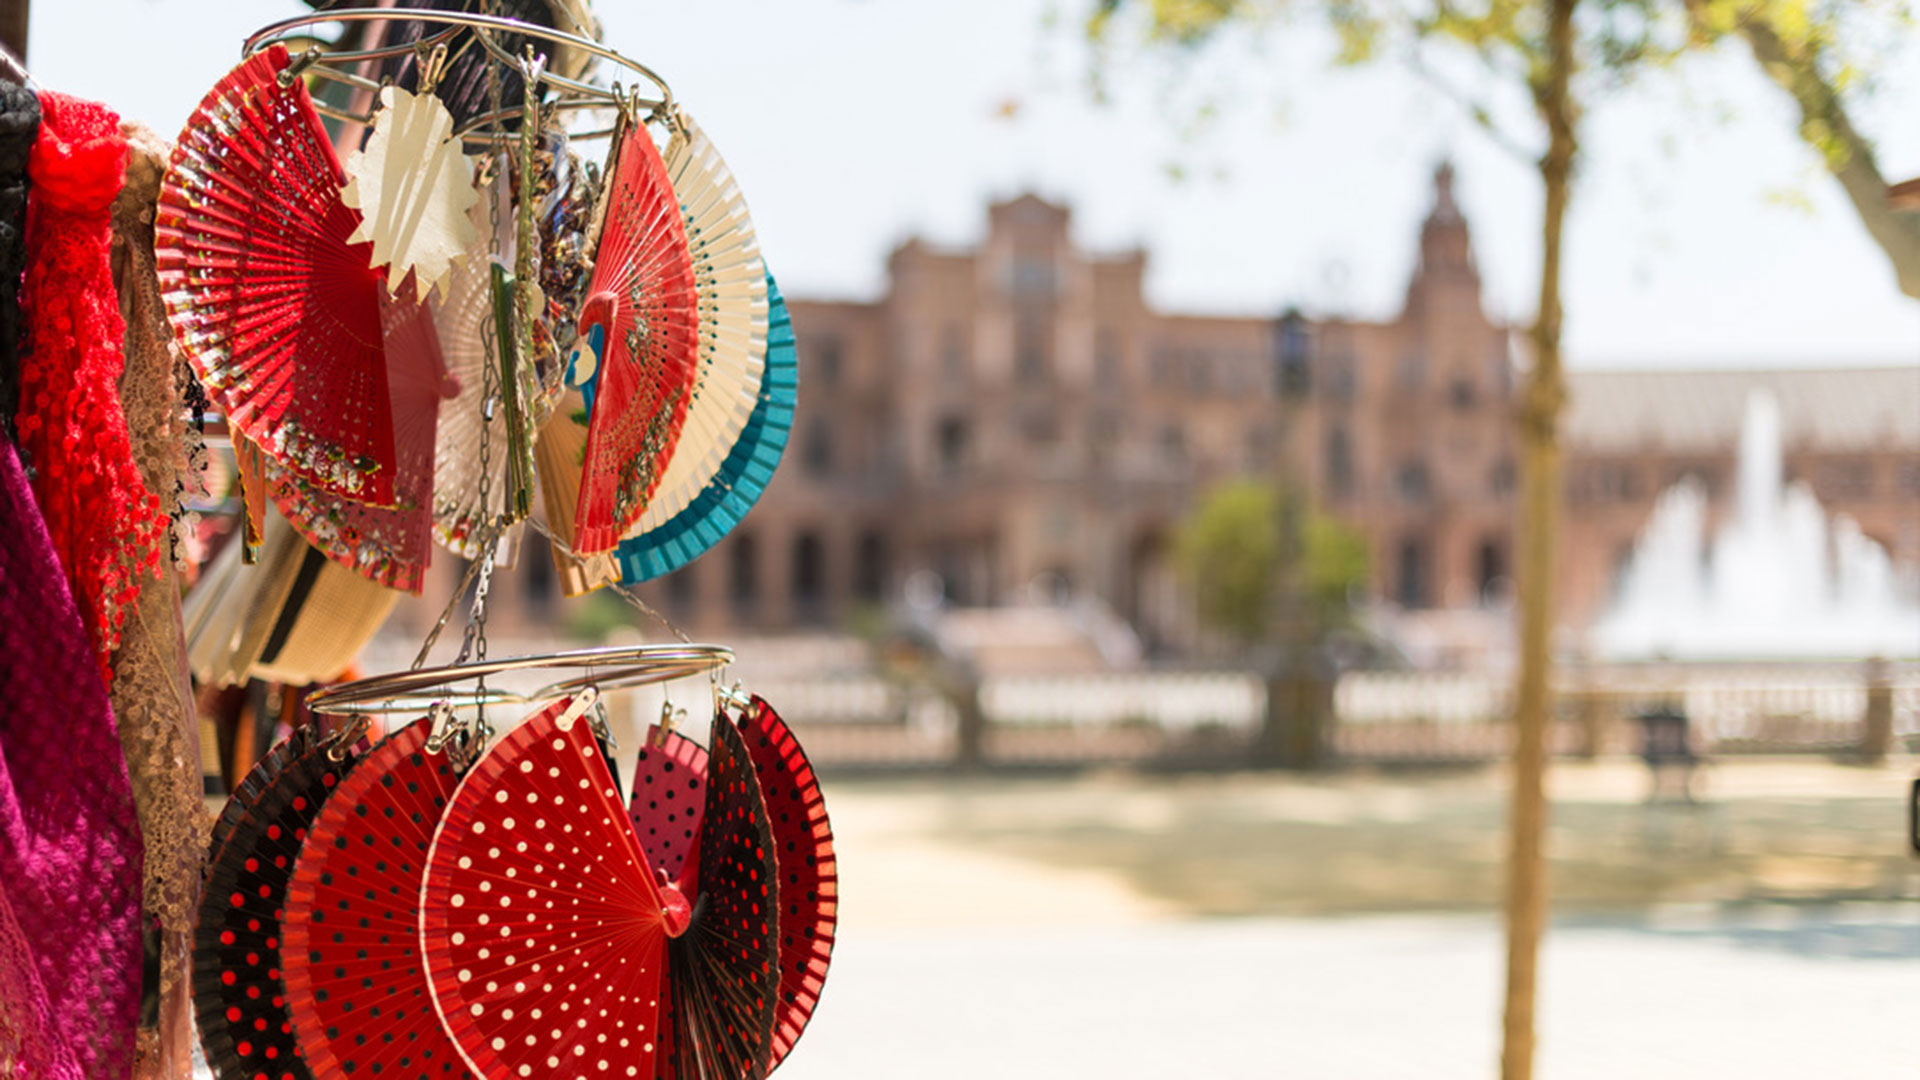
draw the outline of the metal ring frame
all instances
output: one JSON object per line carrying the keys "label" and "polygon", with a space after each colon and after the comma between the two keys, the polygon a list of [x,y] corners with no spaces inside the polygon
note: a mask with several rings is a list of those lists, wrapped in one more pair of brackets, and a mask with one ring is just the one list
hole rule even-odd
{"label": "metal ring frame", "polygon": [[[668,83],[649,67],[585,37],[513,19],[474,13],[425,9],[351,8],[320,11],[275,22],[255,31],[243,44],[243,56],[250,56],[267,47],[297,37],[294,32],[326,24],[357,22],[418,22],[447,26],[446,30],[404,44],[334,52],[314,51],[308,68],[313,74],[363,90],[378,91],[382,84],[338,67],[408,54],[446,42],[463,30],[472,30],[476,41],[499,61],[515,68],[520,62],[493,39],[493,32],[510,33],[576,49],[623,67],[658,88],[659,98],[645,98],[616,84],[610,89],[541,70],[537,80],[567,95],[547,106],[565,111],[612,108],[646,110],[670,122],[676,105]],[[351,123],[371,123],[371,116],[361,116],[315,101],[316,110],[329,117]],[[467,138],[502,118],[490,115],[477,118],[456,134]],[[574,137],[584,138],[611,132],[589,132]]]}
{"label": "metal ring frame", "polygon": [[[648,685],[713,672],[733,662],[734,653],[724,646],[700,644],[595,647],[379,675],[327,687],[306,699],[310,711],[332,715],[415,712],[443,702],[460,709],[498,704],[525,705],[554,700],[593,686],[603,691]],[[587,672],[525,694],[494,688],[453,690],[458,684],[510,671],[563,669],[582,668]]]}

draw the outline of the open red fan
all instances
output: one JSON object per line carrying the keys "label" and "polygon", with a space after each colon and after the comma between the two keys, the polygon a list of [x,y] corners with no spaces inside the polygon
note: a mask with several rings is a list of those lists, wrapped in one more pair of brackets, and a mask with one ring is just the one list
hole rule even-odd
{"label": "open red fan", "polygon": [[221,1080],[307,1080],[311,1075],[297,1053],[281,970],[280,939],[286,889],[311,824],[340,780],[355,764],[344,737],[326,736],[313,726],[303,726],[268,752],[237,787],[216,824],[209,870],[196,924],[193,980],[197,1020],[208,1064]]}
{"label": "open red fan", "polygon": [[668,1038],[655,1076],[669,1080],[759,1080],[769,1071],[778,984],[776,860],[766,810],[751,761],[738,731],[721,716],[715,719],[698,853],[684,878],[693,901],[690,927],[670,943],[668,974],[671,1002],[662,1026]]}
{"label": "open red fan", "polygon": [[285,47],[276,44],[238,65],[206,96],[181,133],[160,192],[155,222],[157,271],[176,339],[231,424],[294,474],[330,493],[384,506],[394,501],[395,447],[381,331],[378,273],[369,266],[370,245],[347,243],[361,216],[341,201],[343,173],[302,80],[278,81],[290,62]]}
{"label": "open red fan", "polygon": [[[769,1069],[778,1064],[797,1041],[817,1004],[830,959],[837,915],[837,869],[831,828],[816,777],[797,739],[771,706],[755,696],[739,722],[765,808],[775,846],[779,951],[779,985]],[[629,811],[637,833],[654,866],[693,899],[697,912],[703,889],[688,859],[705,835],[702,818],[707,809],[708,753],[686,737],[654,728],[639,754]],[[678,1076],[662,1068],[661,1076]]]}
{"label": "open red fan", "polygon": [[443,402],[456,396],[459,385],[449,377],[440,347],[431,309],[416,298],[411,274],[396,297],[380,289],[382,328],[395,433],[394,507],[381,507],[327,493],[270,463],[267,470],[268,489],[282,513],[311,546],[373,581],[418,594],[431,559],[437,422]]}
{"label": "open red fan", "polygon": [[779,1063],[791,1049],[815,1010],[829,965],[837,920],[837,865],[832,832],[818,780],[796,737],[770,705],[755,695],[739,723],[764,798],[777,853],[780,951],[779,1008],[770,1067]]}
{"label": "open red fan", "polygon": [[697,287],[681,207],[670,184],[662,157],[644,128],[634,127],[621,140],[608,186],[604,226],[595,253],[594,272],[579,320],[580,358],[593,357],[591,413],[576,523],[575,551],[586,554],[610,551],[647,506],[668,464],[684,424],[698,372],[700,342]]}
{"label": "open red fan", "polygon": [[503,738],[472,770],[455,795],[433,844],[422,897],[420,932],[435,1006],[471,1069],[488,1080],[560,1075],[650,1076],[653,1071],[668,933],[688,918],[684,901],[669,909],[620,806],[614,780],[588,724],[579,721],[591,698],[577,697],[542,710]]}
{"label": "open red fan", "polygon": [[418,949],[420,887],[431,838],[460,775],[452,756],[426,750],[432,720],[420,719],[385,739],[346,777],[315,823],[288,890],[283,951],[289,1005],[301,1051],[318,1076],[465,1076],[462,1064],[432,1008]]}

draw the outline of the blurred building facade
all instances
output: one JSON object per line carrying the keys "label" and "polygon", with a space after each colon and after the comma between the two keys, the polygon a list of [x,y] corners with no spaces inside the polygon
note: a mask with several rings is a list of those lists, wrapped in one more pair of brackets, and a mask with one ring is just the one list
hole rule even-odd
{"label": "blurred building facade", "polygon": [[[1027,194],[989,207],[986,237],[974,250],[946,250],[912,239],[890,256],[888,291],[872,302],[791,300],[802,363],[799,412],[783,468],[748,520],[704,558],[638,592],[690,631],[708,635],[830,626],[898,601],[909,588],[967,606],[1074,597],[1099,599],[1133,624],[1150,645],[1177,649],[1196,640],[1190,606],[1171,561],[1172,534],[1209,485],[1284,470],[1369,541],[1373,598],[1407,611],[1463,612],[1502,605],[1510,588],[1518,473],[1511,419],[1524,356],[1520,333],[1486,316],[1470,234],[1445,165],[1438,170],[1401,314],[1384,323],[1296,314],[1240,318],[1156,312],[1142,294],[1146,253],[1088,254],[1072,244],[1069,209]],[[1597,614],[1658,492],[1688,473],[1700,478],[1721,513],[1730,495],[1741,408],[1752,386],[1773,385],[1782,403],[1790,471],[1909,566],[1920,561],[1920,368],[1703,373],[1574,372],[1568,418],[1562,610],[1575,628]],[[556,602],[543,553],[496,584],[497,611],[537,619]],[[429,593],[444,596],[454,571],[442,569]]]}

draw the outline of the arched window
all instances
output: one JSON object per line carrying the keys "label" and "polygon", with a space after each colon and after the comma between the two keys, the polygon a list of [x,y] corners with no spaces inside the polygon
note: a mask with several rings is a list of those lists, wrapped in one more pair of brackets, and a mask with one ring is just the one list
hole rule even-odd
{"label": "arched window", "polygon": [[812,532],[802,532],[794,539],[791,551],[791,575],[794,606],[799,617],[810,622],[823,616],[826,597],[823,546],[819,536]]}
{"label": "arched window", "polygon": [[869,530],[863,534],[858,541],[855,574],[856,593],[861,600],[876,603],[884,601],[888,572],[885,540],[878,532]]}
{"label": "arched window", "polygon": [[728,559],[729,569],[729,598],[737,614],[749,615],[757,608],[759,601],[759,587],[757,571],[757,548],[755,535],[737,531],[732,540]]}
{"label": "arched window", "polygon": [[1476,557],[1476,579],[1479,601],[1483,606],[1491,604],[1499,599],[1508,586],[1505,548],[1503,543],[1495,538],[1487,538],[1478,546]]}
{"label": "arched window", "polygon": [[1324,467],[1326,488],[1331,498],[1345,498],[1351,495],[1353,490],[1353,471],[1349,436],[1344,426],[1336,425],[1328,432]]}
{"label": "arched window", "polygon": [[1401,541],[1397,554],[1397,578],[1395,596],[1400,606],[1408,610],[1425,608],[1430,605],[1430,588],[1428,570],[1429,557],[1427,544],[1422,537],[1408,537]]}

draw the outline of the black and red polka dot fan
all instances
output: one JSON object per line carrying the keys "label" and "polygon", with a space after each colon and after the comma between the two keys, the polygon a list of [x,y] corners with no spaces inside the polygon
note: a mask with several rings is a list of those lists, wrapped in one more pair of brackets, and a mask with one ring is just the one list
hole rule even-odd
{"label": "black and red polka dot fan", "polygon": [[670,1003],[662,1023],[668,1049],[656,1064],[655,1077],[671,1080],[760,1080],[770,1071],[779,981],[774,841],[755,769],[739,731],[721,715],[715,717],[697,849],[680,879],[691,902],[690,926],[670,942],[668,972]]}
{"label": "black and red polka dot fan", "polygon": [[779,951],[779,1005],[770,1066],[778,1064],[791,1049],[815,1011],[829,966],[837,922],[838,880],[833,836],[817,777],[796,736],[768,703],[754,695],[738,721],[765,801],[776,854]]}
{"label": "black and red polka dot fan", "polygon": [[484,1080],[520,1080],[531,1076],[652,1077],[669,934],[685,927],[690,912],[676,894],[657,885],[635,838],[591,724],[580,721],[598,694],[588,691],[542,710],[502,738],[462,782],[433,841],[422,897],[421,940],[435,1006],[465,1061]]}
{"label": "black and red polka dot fan", "polygon": [[464,1077],[469,1074],[431,1006],[418,940],[420,888],[432,835],[462,774],[460,748],[428,749],[434,722],[430,716],[407,725],[375,746],[339,787],[315,823],[288,890],[284,959],[289,1004],[300,1049],[318,1077]]}
{"label": "black and red polka dot fan", "polygon": [[337,784],[357,763],[351,752],[364,723],[330,735],[309,723],[271,749],[237,787],[215,825],[208,875],[196,923],[193,978],[197,1022],[208,1065],[221,1080],[307,1080],[312,1076],[297,1053],[287,1005],[279,949],[286,889],[310,826]]}
{"label": "black and red polka dot fan", "polygon": [[[796,738],[770,705],[758,697],[745,701],[738,722],[765,807],[775,847],[779,983],[768,1069],[779,1064],[796,1042],[817,1004],[830,959],[837,913],[837,870],[831,829],[816,777]],[[698,870],[687,862],[702,836],[709,769],[707,752],[682,734],[653,727],[637,761],[630,817],[654,867],[689,896],[698,896]],[[681,1076],[664,1063],[659,1076]]]}

